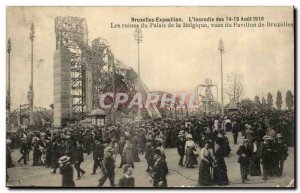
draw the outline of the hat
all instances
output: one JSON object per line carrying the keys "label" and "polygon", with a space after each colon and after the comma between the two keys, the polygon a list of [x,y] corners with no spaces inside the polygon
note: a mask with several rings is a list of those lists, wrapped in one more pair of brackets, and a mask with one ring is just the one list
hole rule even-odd
{"label": "hat", "polygon": [[191,134],[187,134],[186,137],[187,138],[191,138],[192,140],[192,135]]}
{"label": "hat", "polygon": [[132,164],[127,164],[123,166],[123,170],[124,174],[130,167],[133,167]]}
{"label": "hat", "polygon": [[262,140],[263,139],[269,139],[269,137],[270,136],[267,135],[263,136]]}
{"label": "hat", "polygon": [[281,138],[282,136],[279,132],[276,136],[276,138]]}
{"label": "hat", "polygon": [[105,150],[108,152],[113,152],[113,148],[111,147],[109,147]]}
{"label": "hat", "polygon": [[69,157],[65,155],[66,156],[62,156],[61,159],[60,157],[58,162],[60,163],[64,163],[70,160],[70,157]]}

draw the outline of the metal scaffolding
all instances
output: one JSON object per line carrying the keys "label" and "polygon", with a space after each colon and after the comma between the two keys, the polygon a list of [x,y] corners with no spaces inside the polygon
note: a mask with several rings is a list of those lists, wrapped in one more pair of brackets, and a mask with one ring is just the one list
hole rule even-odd
{"label": "metal scaffolding", "polygon": [[[72,117],[79,120],[96,108],[99,108],[99,97],[106,92],[122,92],[132,95],[136,94],[138,74],[134,72],[134,70],[115,58],[109,46],[109,43],[103,38],[97,38],[91,42],[91,47],[88,43],[88,31],[86,19],[75,17],[58,17],[55,19],[56,49],[63,47],[69,50],[70,54],[71,72],[71,87],[72,109]],[[115,111],[111,108],[108,112],[113,121]],[[114,98],[110,101],[113,102]]]}
{"label": "metal scaffolding", "polygon": [[86,51],[88,47],[88,32],[86,19],[82,18],[74,17],[57,17],[55,20],[56,46],[57,50],[59,46],[61,46],[68,49],[70,52],[71,74],[71,86],[72,108],[72,113],[73,117],[80,119],[83,117],[86,110],[86,95],[85,86],[86,82],[85,71],[86,70],[85,66],[87,59],[87,55]]}

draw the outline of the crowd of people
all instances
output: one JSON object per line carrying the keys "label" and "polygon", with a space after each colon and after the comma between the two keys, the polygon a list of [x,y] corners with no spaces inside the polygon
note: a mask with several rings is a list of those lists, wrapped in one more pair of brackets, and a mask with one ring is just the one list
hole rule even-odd
{"label": "crowd of people", "polygon": [[[93,126],[84,127],[79,124],[64,128],[50,128],[42,132],[38,131],[28,132],[7,133],[7,144],[6,157],[7,168],[13,167],[17,164],[11,158],[12,149],[20,148],[21,157],[17,160],[18,164],[28,164],[29,156],[32,151],[32,166],[43,166],[50,169],[55,174],[59,168],[62,179],[62,187],[74,187],[73,173],[76,169],[76,180],[80,180],[87,172],[80,167],[84,157],[91,154],[94,162],[93,166],[90,170],[92,175],[96,174],[97,169],[101,169],[101,175],[98,186],[103,186],[108,177],[111,186],[115,187],[115,167],[123,168],[124,176],[118,180],[118,187],[135,187],[135,182],[132,173],[136,167],[134,163],[141,161],[140,157],[144,156],[148,167],[143,169],[151,176],[153,187],[168,187],[167,178],[169,170],[165,153],[165,148],[177,148],[179,159],[178,165],[189,168],[199,165],[198,181],[200,185],[229,185],[229,180],[226,163],[224,158],[232,154],[232,145],[238,145],[238,136],[243,137],[243,142],[235,153],[239,156],[237,161],[240,165],[241,179],[242,183],[248,180],[247,175],[260,176],[265,180],[274,175],[281,176],[283,172],[283,166],[288,154],[288,146],[294,146],[294,115],[291,111],[275,111],[245,113],[241,112],[230,113],[225,116],[213,115],[202,117],[191,117],[183,119],[162,119],[133,122],[119,123],[97,127]],[[230,144],[227,137],[228,133],[232,133],[234,140],[233,144]],[[120,156],[120,163],[115,163],[116,156]]]}

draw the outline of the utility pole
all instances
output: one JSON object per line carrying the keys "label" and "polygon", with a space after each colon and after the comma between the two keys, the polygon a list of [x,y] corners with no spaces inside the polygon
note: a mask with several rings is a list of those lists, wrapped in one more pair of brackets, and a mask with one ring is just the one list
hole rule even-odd
{"label": "utility pole", "polygon": [[222,57],[223,53],[225,53],[223,41],[224,40],[220,39],[219,42],[218,50],[220,51],[221,61],[221,114],[223,117],[224,113],[224,105],[223,90],[223,70]]}
{"label": "utility pole", "polygon": [[30,89],[28,94],[28,98],[30,105],[30,125],[33,125],[34,124],[33,117],[33,106],[34,98],[33,81],[33,44],[35,36],[35,30],[34,25],[32,22],[30,29],[30,35],[29,39],[31,40],[31,80],[29,88]]}
{"label": "utility pole", "polygon": [[10,54],[12,49],[11,46],[11,40],[9,37],[7,45],[8,61],[8,83],[7,98],[6,100],[8,113],[7,116],[7,124],[10,125],[10,119],[11,110],[10,106],[11,100],[10,92],[11,94],[10,83]]}
{"label": "utility pole", "polygon": [[112,121],[115,125],[115,111],[114,106],[116,98],[115,80],[115,66],[114,59],[114,55],[110,52],[111,61],[112,67],[112,79],[113,95],[112,111]]}
{"label": "utility pole", "polygon": [[[143,36],[142,33],[141,29],[140,28],[136,28],[135,31],[134,36],[137,43],[138,51],[138,92],[141,93],[141,85],[140,68],[140,51],[139,46],[142,41]],[[141,120],[142,118],[141,114],[141,110],[138,106],[138,114],[136,118],[138,119],[136,120]]]}

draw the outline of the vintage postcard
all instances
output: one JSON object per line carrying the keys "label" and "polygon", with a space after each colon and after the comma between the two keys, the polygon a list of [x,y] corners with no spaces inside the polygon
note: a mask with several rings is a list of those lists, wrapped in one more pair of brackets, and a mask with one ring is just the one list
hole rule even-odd
{"label": "vintage postcard", "polygon": [[60,187],[177,188],[295,188],[296,161],[295,150],[295,44],[294,7],[112,7],[50,7],[8,6],[6,10],[6,59],[7,63],[6,126],[6,187]]}

